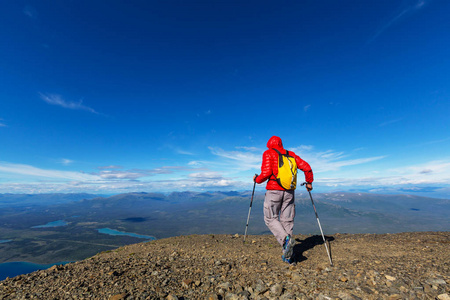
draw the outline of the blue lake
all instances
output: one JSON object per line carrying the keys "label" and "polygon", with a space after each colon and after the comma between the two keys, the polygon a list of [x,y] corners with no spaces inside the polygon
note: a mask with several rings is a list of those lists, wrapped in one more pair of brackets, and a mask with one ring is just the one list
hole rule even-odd
{"label": "blue lake", "polygon": [[59,227],[68,225],[68,222],[67,222],[63,220],[60,220],[51,222],[48,223],[43,225],[34,226],[31,228],[44,228]]}
{"label": "blue lake", "polygon": [[64,262],[49,264],[37,264],[26,262],[9,262],[5,263],[1,263],[0,266],[0,281],[5,279],[8,277],[12,278],[13,277],[23,274],[25,274],[33,272],[39,270],[47,269],[53,266],[54,265],[58,265],[65,264],[68,262]]}
{"label": "blue lake", "polygon": [[119,231],[108,228],[104,228],[100,229],[97,229],[99,233],[111,235],[121,236],[119,235],[125,236],[129,236],[143,239],[152,240],[156,240],[156,238],[152,236],[140,235],[140,234],[124,232]]}

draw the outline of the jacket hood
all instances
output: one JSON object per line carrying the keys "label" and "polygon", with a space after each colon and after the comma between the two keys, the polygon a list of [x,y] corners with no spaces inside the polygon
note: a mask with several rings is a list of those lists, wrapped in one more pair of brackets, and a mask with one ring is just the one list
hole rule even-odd
{"label": "jacket hood", "polygon": [[274,148],[278,150],[284,150],[281,138],[277,136],[272,136],[267,143],[267,147],[270,149]]}

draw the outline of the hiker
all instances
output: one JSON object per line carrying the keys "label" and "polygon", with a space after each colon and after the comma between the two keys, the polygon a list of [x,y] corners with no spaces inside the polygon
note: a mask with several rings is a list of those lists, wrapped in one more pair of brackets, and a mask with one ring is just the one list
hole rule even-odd
{"label": "hiker", "polygon": [[[303,160],[293,152],[284,149],[281,138],[272,135],[267,144],[268,149],[263,154],[261,170],[261,174],[253,177],[254,182],[261,184],[267,180],[266,190],[264,205],[264,219],[265,223],[282,247],[282,260],[291,263],[292,254],[295,241],[292,237],[295,213],[295,198],[296,176],[297,168],[303,171],[305,175],[306,187],[308,191],[312,190],[313,174],[312,170],[309,164]],[[286,166],[288,171],[279,167]]]}

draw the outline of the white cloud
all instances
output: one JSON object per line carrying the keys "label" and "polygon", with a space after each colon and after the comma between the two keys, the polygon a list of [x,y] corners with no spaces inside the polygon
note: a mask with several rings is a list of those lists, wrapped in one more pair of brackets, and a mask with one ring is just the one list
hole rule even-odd
{"label": "white cloud", "polygon": [[81,172],[67,171],[51,170],[41,169],[33,166],[21,164],[15,164],[4,162],[0,162],[0,172],[10,173],[23,175],[35,177],[41,177],[57,179],[62,180],[95,180],[99,179],[99,177]]}
{"label": "white cloud", "polygon": [[435,161],[431,161],[426,163],[390,169],[386,171],[389,174],[391,174],[397,178],[397,184],[403,184],[446,183],[450,183],[450,160],[437,160]]}
{"label": "white cloud", "polygon": [[[185,165],[175,166],[163,166],[151,169],[126,169],[117,165],[109,165],[98,167],[97,171],[92,173],[43,169],[29,165],[0,162],[0,175],[5,175],[0,177],[0,192],[72,192],[117,193],[135,191],[214,190],[238,190],[251,188],[251,179],[254,171],[259,170],[261,165],[262,151],[253,147],[236,147],[240,150],[227,151],[217,147],[209,147],[214,158],[207,160],[194,160]],[[447,186],[450,181],[450,159],[445,159],[387,169],[377,164],[368,164],[385,158],[385,156],[375,156],[361,157],[363,151],[352,151],[348,153],[334,150],[318,151],[311,145],[303,145],[290,149],[307,161],[313,169],[317,186],[341,189],[352,189],[356,187],[390,187],[427,185]],[[367,164],[364,170],[352,166]],[[60,161],[69,164],[73,161],[66,158]]]}
{"label": "white cloud", "polygon": [[[293,151],[311,165],[312,169],[315,174],[329,172],[334,172],[339,171],[346,167],[355,166],[372,162],[385,158],[387,156],[377,156],[358,158],[350,158],[350,154],[333,150],[321,151],[314,151],[314,147],[310,145],[302,145],[298,147],[289,149]],[[197,166],[207,166],[214,170],[220,170],[226,174],[235,174],[240,173],[245,176],[242,172],[252,170],[256,171],[261,168],[262,152],[256,153],[252,151],[227,151],[217,147],[209,147],[211,153],[219,157],[222,160],[206,161],[191,161],[188,165]],[[243,146],[239,149],[245,149]]]}
{"label": "white cloud", "polygon": [[311,165],[314,173],[326,172],[331,171],[337,171],[344,167],[358,165],[367,163],[382,159],[387,156],[377,156],[361,158],[351,159],[346,159],[350,155],[343,152],[338,152],[333,150],[319,151],[314,151],[314,147],[310,145],[303,145],[292,149],[295,153]]}
{"label": "white cloud", "polygon": [[30,5],[26,5],[24,9],[23,8],[23,12],[24,14],[32,19],[36,19],[38,15],[37,11],[31,6]]}
{"label": "white cloud", "polygon": [[207,147],[210,149],[211,153],[215,155],[235,162],[233,167],[239,170],[245,170],[254,169],[260,168],[261,159],[263,154],[258,154],[242,151],[226,151],[220,148],[216,147]]}
{"label": "white cloud", "polygon": [[261,154],[264,150],[261,148],[255,147],[251,147],[239,146],[234,148],[238,149],[242,149],[247,151],[256,152],[261,152]]}
{"label": "white cloud", "polygon": [[422,143],[416,146],[422,146],[429,145],[433,144],[446,142],[450,140],[450,137],[447,137],[442,139],[436,140],[434,140]]}
{"label": "white cloud", "polygon": [[124,168],[122,166],[110,165],[108,166],[101,166],[97,168],[101,170],[114,169],[120,169]]}
{"label": "white cloud", "polygon": [[59,163],[63,165],[67,166],[73,163],[74,163],[74,161],[69,159],[63,158],[59,160]]}
{"label": "white cloud", "polygon": [[[239,190],[251,188],[251,179],[246,177],[233,177],[217,169],[210,170],[180,166],[166,166],[159,168],[144,170],[123,170],[111,168],[103,170],[99,173],[89,174],[82,172],[74,172],[40,169],[33,166],[0,162],[0,172],[4,173],[24,175],[27,182],[14,182],[10,181],[0,182],[0,193],[4,192],[17,193],[73,192],[108,193],[118,193],[136,191],[148,191],[223,190]],[[347,175],[343,172],[335,173],[329,173],[325,176],[316,175],[315,186],[325,189],[357,189],[374,190],[383,188],[377,192],[406,187],[412,192],[415,188],[420,190],[425,186],[432,186],[443,187],[448,186],[450,181],[450,159],[419,164],[370,172],[364,174],[357,172]],[[336,161],[335,168],[358,163],[362,163],[373,158]],[[333,156],[329,151],[325,151],[327,159],[346,156],[338,152]],[[171,174],[168,176],[157,176],[162,174]],[[152,176],[151,180],[143,177]]]}
{"label": "white cloud", "polygon": [[310,109],[311,105],[305,105],[307,106],[303,106],[305,107],[303,108],[306,113],[309,109]]}
{"label": "white cloud", "polygon": [[409,2],[411,3],[409,4],[403,4],[403,5],[388,21],[383,23],[375,33],[367,42],[367,44],[371,43],[372,42],[388,29],[395,23],[404,17],[423,8],[427,4],[432,1],[428,0],[414,0]]}
{"label": "white cloud", "polygon": [[420,164],[408,166],[405,166],[383,170],[383,172],[374,172],[370,175],[359,174],[355,174],[355,176],[344,178],[337,177],[335,178],[325,178],[317,177],[317,182],[326,186],[332,186],[336,187],[341,186],[371,186],[375,187],[384,186],[395,186],[418,185],[448,185],[450,182],[450,160],[442,160],[438,161],[432,161]]}
{"label": "white cloud", "polygon": [[149,176],[149,174],[144,172],[123,171],[117,170],[102,170],[98,175],[103,179],[127,179],[134,180],[140,178]]}
{"label": "white cloud", "polygon": [[57,182],[45,181],[22,183],[0,183],[0,193],[42,193],[73,192],[106,193],[118,193],[142,191],[155,192],[197,190],[236,190],[248,188],[248,184],[231,178],[224,177],[219,174],[209,173],[195,173],[190,176],[186,176],[164,180],[143,181],[133,180],[118,180],[118,178],[105,178],[101,180],[90,181],[78,180],[67,182]]}
{"label": "white cloud", "polygon": [[397,118],[399,119],[395,119],[383,122],[378,125],[378,127],[384,127],[384,126],[399,122],[403,120],[403,118]]}
{"label": "white cloud", "polygon": [[168,174],[173,174],[176,172],[181,172],[200,171],[204,169],[194,167],[176,166],[164,166],[159,168],[149,169],[140,169],[122,170],[121,171],[122,167],[116,166],[108,166],[104,167],[97,167],[102,171],[95,173],[90,173],[99,177],[106,180],[136,180],[142,178],[153,176]]}
{"label": "white cloud", "polygon": [[212,112],[210,109],[202,112],[197,113],[196,116],[199,117],[203,116],[204,115],[208,115],[212,114]]}
{"label": "white cloud", "polygon": [[99,114],[95,110],[89,107],[82,104],[82,99],[78,102],[74,102],[65,100],[59,95],[53,94],[44,94],[40,93],[40,98],[46,102],[47,103],[53,105],[55,105],[74,110],[83,110],[88,111],[92,113]]}
{"label": "white cloud", "polygon": [[188,151],[180,150],[182,149],[178,149],[175,151],[179,154],[185,155],[189,155],[191,156],[195,154],[193,153]]}
{"label": "white cloud", "polygon": [[153,176],[156,174],[170,174],[174,172],[171,169],[161,168],[146,170],[142,169],[122,170],[111,168],[109,169],[103,169],[97,173],[90,173],[97,176],[103,179],[108,180],[135,180],[146,177]]}
{"label": "white cloud", "polygon": [[203,172],[199,173],[193,173],[189,174],[189,177],[195,179],[213,180],[222,179],[222,175],[220,173],[216,172]]}

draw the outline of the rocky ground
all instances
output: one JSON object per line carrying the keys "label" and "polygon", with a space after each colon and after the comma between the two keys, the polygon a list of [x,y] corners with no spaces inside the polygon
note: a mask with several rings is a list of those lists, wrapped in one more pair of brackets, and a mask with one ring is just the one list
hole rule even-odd
{"label": "rocky ground", "polygon": [[423,232],[379,235],[371,234],[337,234],[328,237],[334,266],[331,266],[321,236],[296,235],[297,244],[295,248],[296,264],[290,265],[282,262],[280,247],[272,236],[248,236],[245,245],[241,235],[205,235],[183,236],[132,245],[101,253],[91,258],[82,261],[4,280],[0,284],[0,299],[149,299],[366,299],[450,299],[450,232]]}

